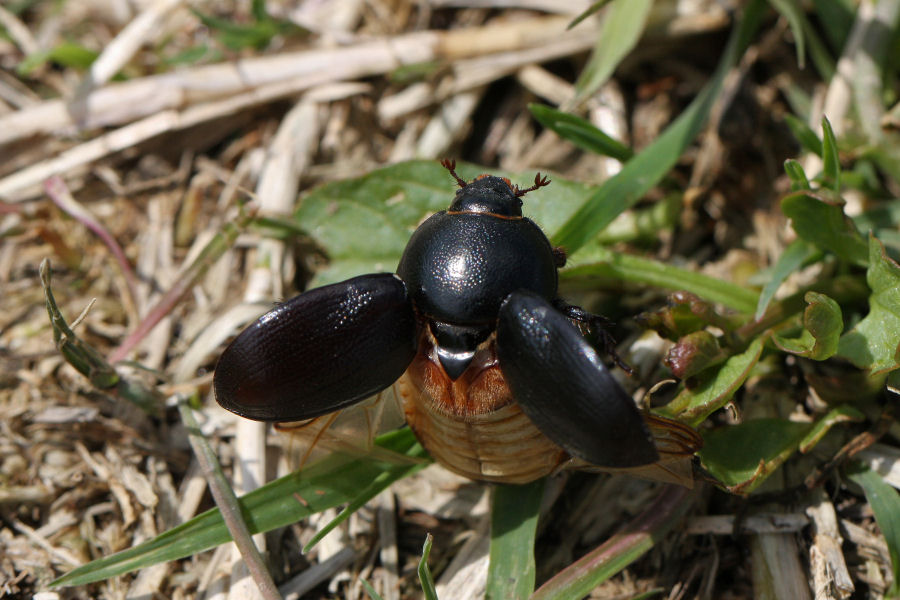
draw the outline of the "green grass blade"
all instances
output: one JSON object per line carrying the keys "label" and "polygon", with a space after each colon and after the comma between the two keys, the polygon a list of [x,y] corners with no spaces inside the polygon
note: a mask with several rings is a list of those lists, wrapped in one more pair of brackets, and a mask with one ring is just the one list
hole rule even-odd
{"label": "green grass blade", "polygon": [[765,285],[759,297],[755,318],[757,320],[761,319],[778,289],[791,273],[796,271],[810,260],[821,254],[816,248],[802,239],[797,239],[785,249],[772,268],[770,279]]}
{"label": "green grass blade", "polygon": [[375,590],[365,579],[361,579],[360,582],[363,587],[371,600],[384,600]]}
{"label": "green grass blade", "polygon": [[583,21],[603,8],[607,4],[613,0],[598,0],[590,5],[590,6],[575,18],[567,27],[567,29],[571,29]]}
{"label": "green grass blade", "polygon": [[530,600],[568,600],[585,597],[599,584],[613,576],[652,548],[654,544],[679,523],[692,504],[692,492],[680,486],[668,485],[652,505],[627,525],[623,530],[552,578],[536,591]]}
{"label": "green grass blade", "polygon": [[[310,515],[352,500],[358,496],[360,490],[385,471],[395,480],[404,477],[425,466],[424,460],[421,464],[388,464],[363,457],[350,458],[336,455],[327,458],[300,472],[293,473],[270,483],[240,498],[242,512],[251,533],[265,532],[297,521]],[[162,562],[182,558],[214,547],[231,540],[218,509],[213,509],[140,545],[79,567],[53,582],[54,586],[80,585],[105,579]],[[388,450],[424,459],[426,454],[408,428],[379,436],[375,443]]]}
{"label": "green grass blade", "polygon": [[623,58],[635,47],[643,33],[653,0],[620,0],[608,8],[592,55],[576,83],[576,103],[592,95],[607,81]]}
{"label": "green grass blade", "polygon": [[627,163],[619,173],[605,182],[553,237],[554,245],[562,246],[571,253],[579,249],[623,211],[632,206],[667,174],[704,125],[710,110],[722,87],[726,73],[735,64],[749,40],[756,30],[765,5],[758,0],[754,0],[746,6],[744,16],[730,40],[712,80],[689,106],[665,131],[657,140]]}
{"label": "green grass blade", "polygon": [[848,478],[862,488],[877,523],[883,534],[887,543],[891,560],[893,576],[893,583],[885,597],[892,598],[900,597],[900,494],[883,479],[879,474],[867,468],[859,468],[848,472]]}
{"label": "green grass blade", "polygon": [[804,149],[815,154],[820,157],[823,155],[823,145],[817,134],[805,122],[790,114],[784,114],[785,121],[794,136]]}
{"label": "green grass blade", "polygon": [[574,266],[561,272],[564,281],[575,282],[580,279],[607,278],[655,286],[663,289],[688,291],[708,301],[716,302],[743,313],[753,313],[758,303],[758,292],[723,280],[654,260],[617,252],[596,245],[573,257]]}
{"label": "green grass blade", "polygon": [[426,600],[438,600],[433,577],[428,564],[428,560],[433,541],[433,537],[430,533],[425,536],[427,537],[423,546],[422,556],[418,565],[417,570],[418,576],[423,589],[423,595]]}
{"label": "green grass blade", "polygon": [[529,598],[534,590],[536,571],[534,552],[536,529],[544,487],[544,478],[525,485],[499,485],[495,488],[492,501],[490,559],[486,592],[486,600],[523,600]]}
{"label": "green grass blade", "polygon": [[823,170],[825,179],[829,186],[836,194],[840,194],[841,182],[841,171],[837,143],[835,135],[827,117],[823,117],[822,121],[823,135]]}
{"label": "green grass blade", "polygon": [[804,18],[802,10],[795,0],[769,0],[769,2],[787,21],[794,37],[797,57],[798,66],[802,69],[805,67],[805,43]]}
{"label": "green grass blade", "polygon": [[557,110],[545,105],[532,103],[528,107],[534,117],[545,127],[555,132],[561,137],[583,149],[600,155],[609,156],[623,162],[632,158],[634,153],[629,147],[608,135],[586,120],[574,115]]}

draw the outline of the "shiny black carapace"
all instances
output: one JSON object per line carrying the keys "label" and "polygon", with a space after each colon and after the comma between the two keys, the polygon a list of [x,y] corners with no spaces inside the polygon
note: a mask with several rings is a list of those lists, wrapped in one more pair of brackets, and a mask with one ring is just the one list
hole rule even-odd
{"label": "shiny black carapace", "polygon": [[538,226],[522,214],[522,196],[550,182],[538,174],[530,188],[520,189],[503,178],[485,175],[469,183],[457,176],[453,161],[442,162],[460,186],[449,208],[430,217],[413,233],[394,274],[370,274],[305,292],[259,318],[231,343],[218,361],[214,382],[216,398],[224,408],[250,419],[272,421],[300,421],[340,410],[394,385],[408,423],[435,459],[454,471],[475,479],[520,483],[541,477],[571,462],[608,469],[628,469],[655,464],[667,455],[683,457],[699,448],[699,437],[689,427],[640,413],[631,398],[613,378],[579,327],[594,327],[600,319],[558,299],[558,268],[565,263],[565,253],[554,248]]}

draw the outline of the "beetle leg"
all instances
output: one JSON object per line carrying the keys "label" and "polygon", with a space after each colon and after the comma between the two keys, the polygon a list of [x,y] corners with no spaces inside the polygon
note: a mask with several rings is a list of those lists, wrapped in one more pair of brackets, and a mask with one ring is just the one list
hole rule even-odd
{"label": "beetle leg", "polygon": [[372,274],[308,291],[276,307],[242,332],[224,351],[217,365],[214,380],[216,399],[224,408],[250,419],[269,421],[294,421],[308,419],[332,412],[358,402],[388,387],[403,374],[416,352],[417,341],[416,319],[403,282],[393,274]]}
{"label": "beetle leg", "polygon": [[500,309],[497,334],[497,349],[500,367],[514,398],[528,417],[545,435],[572,455],[599,466],[622,468],[649,464],[658,460],[659,456],[648,428],[631,398],[612,377],[595,350],[584,338],[576,325],[543,298],[530,292],[520,291],[508,295]]}
{"label": "beetle leg", "polygon": [[560,299],[554,300],[554,306],[569,318],[584,325],[590,334],[596,337],[604,353],[610,357],[616,365],[629,375],[634,375],[634,369],[629,365],[617,354],[615,340],[607,329],[613,324],[610,320],[602,315],[591,313],[577,306],[571,305]]}

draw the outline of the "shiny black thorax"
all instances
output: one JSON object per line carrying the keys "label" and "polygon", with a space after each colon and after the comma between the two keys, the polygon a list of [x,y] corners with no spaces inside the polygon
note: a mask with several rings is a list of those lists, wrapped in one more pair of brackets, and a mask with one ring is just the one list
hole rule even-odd
{"label": "shiny black thorax", "polygon": [[521,214],[522,202],[505,179],[486,175],[459,189],[449,209],[432,215],[413,234],[398,265],[397,273],[407,287],[407,292],[420,318],[425,319],[438,344],[438,356],[451,378],[459,376],[468,364],[477,346],[486,339],[495,328],[501,303],[513,291],[528,290],[550,301],[556,299],[558,282],[557,268],[551,244],[538,226]]}

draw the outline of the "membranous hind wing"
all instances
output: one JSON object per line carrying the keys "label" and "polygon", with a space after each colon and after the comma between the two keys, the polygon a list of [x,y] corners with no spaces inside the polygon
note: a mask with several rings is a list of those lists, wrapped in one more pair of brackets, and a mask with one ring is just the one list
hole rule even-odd
{"label": "membranous hind wing", "polygon": [[693,488],[693,473],[692,456],[703,447],[702,437],[692,428],[680,422],[647,412],[644,412],[643,418],[651,434],[659,456],[656,462],[646,465],[624,469],[598,467],[580,459],[574,458],[563,466],[563,468],[592,472],[626,473],[630,475],[666,483],[674,483],[689,488]]}
{"label": "membranous hind wing", "polygon": [[404,426],[403,416],[398,407],[393,386],[353,406],[329,414],[306,420],[276,424],[275,429],[285,434],[281,439],[288,471],[300,470],[328,456],[339,454],[351,459],[368,458],[391,464],[407,464],[420,462],[420,460],[375,445],[375,438],[379,435]]}

